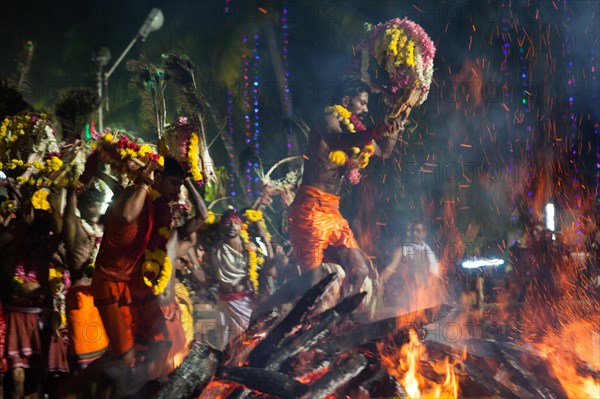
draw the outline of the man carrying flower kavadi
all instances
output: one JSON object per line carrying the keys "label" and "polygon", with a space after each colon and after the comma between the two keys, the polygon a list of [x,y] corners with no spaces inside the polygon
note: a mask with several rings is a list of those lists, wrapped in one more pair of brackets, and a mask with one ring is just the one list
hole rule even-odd
{"label": "man carrying flower kavadi", "polygon": [[[258,211],[248,210],[243,215],[247,220],[246,223],[236,209],[229,209],[222,216],[219,223],[220,240],[210,248],[207,254],[208,275],[213,275],[219,287],[219,295],[217,309],[219,319],[217,325],[217,346],[222,349],[245,331],[249,324],[251,314],[255,307],[258,290],[259,273],[267,270],[271,265],[272,252],[268,233],[262,220],[262,212]],[[248,234],[248,223],[256,223],[261,241],[265,244],[266,252],[257,245]]]}
{"label": "man carrying flower kavadi", "polygon": [[[294,254],[291,260],[297,264],[300,276],[280,288],[275,294],[260,305],[252,318],[257,317],[278,304],[287,302],[300,295],[330,272],[336,271],[343,282],[342,291],[345,296],[359,291],[367,279],[370,269],[358,245],[346,219],[341,215],[339,208],[341,188],[346,180],[355,185],[360,179],[360,170],[366,167],[371,156],[379,156],[385,159],[391,155],[403,125],[403,120],[408,116],[417,96],[409,94],[399,113],[402,117],[377,124],[373,129],[367,129],[362,122],[368,114],[369,87],[358,79],[346,78],[338,82],[334,99],[339,103],[326,107],[324,117],[311,129],[305,154],[302,182],[289,211],[289,224],[290,238],[294,246]],[[324,251],[329,248],[333,250],[343,269],[324,262]],[[373,269],[374,279],[376,284],[376,273]]]}
{"label": "man carrying flower kavadi", "polygon": [[[162,313],[156,296],[164,290],[170,276],[171,265],[166,250],[172,217],[169,203],[178,198],[184,175],[184,170],[175,158],[165,158],[163,171],[154,171],[144,177],[153,184],[142,183],[130,186],[117,195],[107,213],[104,234],[96,261],[92,281],[91,290],[109,341],[106,353],[87,367],[79,377],[78,381],[92,380],[104,371],[114,382],[117,390],[126,395],[135,393],[146,383],[160,374],[162,366],[156,359],[164,358],[170,344]],[[146,349],[142,365],[135,365],[134,344],[144,345]],[[77,382],[72,381],[72,385],[64,388],[69,394],[78,391]]]}

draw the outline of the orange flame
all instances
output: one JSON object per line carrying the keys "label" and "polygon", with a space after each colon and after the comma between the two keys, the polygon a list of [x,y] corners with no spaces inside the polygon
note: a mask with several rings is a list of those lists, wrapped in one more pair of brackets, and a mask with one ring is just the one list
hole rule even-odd
{"label": "orange flame", "polygon": [[536,346],[547,360],[555,377],[559,380],[569,398],[600,398],[600,382],[578,369],[576,362],[580,362],[582,367],[588,367],[595,370],[600,370],[600,335],[597,327],[600,323],[600,316],[596,315],[585,321],[574,321],[565,326],[559,333],[554,332],[548,335]]}
{"label": "orange flame", "polygon": [[[455,372],[455,368],[456,364],[451,364],[446,356],[443,362],[437,362],[427,358],[426,352],[426,348],[420,341],[415,330],[411,330],[409,334],[410,341],[402,346],[399,353],[387,354],[380,348],[382,363],[391,375],[395,377],[403,387],[410,398],[457,398],[459,394],[459,382]],[[423,375],[422,370],[422,362],[427,361],[432,365],[433,371],[441,375],[445,376],[443,382],[437,382],[430,379]]]}

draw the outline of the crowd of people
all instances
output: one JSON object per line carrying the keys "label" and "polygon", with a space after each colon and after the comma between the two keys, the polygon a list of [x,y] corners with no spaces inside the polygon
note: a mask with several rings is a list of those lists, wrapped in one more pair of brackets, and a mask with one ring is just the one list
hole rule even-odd
{"label": "crowd of people", "polygon": [[[213,292],[216,311],[216,339],[209,343],[222,350],[247,328],[251,320],[298,297],[329,273],[337,272],[332,302],[364,290],[368,294],[358,312],[371,318],[382,306],[394,315],[452,300],[445,288],[446,275],[436,254],[426,242],[428,225],[420,219],[410,222],[405,244],[396,251],[390,263],[377,269],[360,248],[348,222],[340,212],[340,189],[345,182],[356,183],[371,156],[389,157],[412,109],[418,105],[418,93],[407,92],[393,119],[386,117],[367,129],[362,119],[368,114],[369,88],[359,80],[345,81],[320,122],[310,130],[301,184],[289,209],[289,241],[273,241],[261,209],[228,209],[218,218],[208,210],[197,185],[175,158],[165,157],[163,166],[154,170],[138,169],[138,175],[127,188],[112,184],[114,195],[104,215],[101,211],[106,195],[93,178],[86,188],[50,189],[47,209],[38,209],[28,187],[6,178],[7,195],[3,198],[0,236],[2,304],[0,369],[4,377],[5,395],[12,398],[34,397],[43,393],[53,397],[150,396],[183,361],[195,337],[193,322],[194,304]],[[510,252],[515,271],[506,282],[516,287],[514,300],[521,301],[543,291],[542,301],[552,296],[556,281],[549,279],[553,255],[536,224],[527,230],[525,245]],[[178,200],[183,186],[187,200],[184,206]],[[98,170],[99,180],[107,177]],[[531,288],[542,284],[543,290]]]}

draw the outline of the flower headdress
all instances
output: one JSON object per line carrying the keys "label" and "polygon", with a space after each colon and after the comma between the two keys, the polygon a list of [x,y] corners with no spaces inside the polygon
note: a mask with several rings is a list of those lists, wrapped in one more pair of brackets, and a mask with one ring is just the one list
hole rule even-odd
{"label": "flower headdress", "polygon": [[[359,45],[362,54],[361,71],[361,79],[366,83],[372,84],[375,88],[383,91],[390,97],[394,98],[405,88],[421,90],[419,104],[423,103],[427,97],[433,74],[433,61],[436,50],[434,43],[421,26],[406,18],[402,19],[396,18],[385,23],[381,23],[372,28],[367,39]],[[396,101],[402,99],[396,97]]]}
{"label": "flower headdress", "polygon": [[199,134],[194,130],[194,126],[190,123],[186,117],[179,117],[177,122],[174,126],[170,126],[165,129],[164,137],[161,141],[160,148],[175,157],[186,170],[190,173],[197,184],[202,185],[205,179],[200,167],[201,163],[201,156],[200,152],[201,144]]}
{"label": "flower headdress", "polygon": [[126,175],[131,180],[135,180],[138,176],[136,170],[132,168],[132,164],[138,168],[143,168],[147,174],[153,170],[160,169],[164,166],[164,158],[159,154],[153,152],[153,148],[148,144],[137,142],[124,133],[116,131],[114,132],[107,131],[104,135],[99,138],[96,150],[105,161],[110,164],[114,171]]}

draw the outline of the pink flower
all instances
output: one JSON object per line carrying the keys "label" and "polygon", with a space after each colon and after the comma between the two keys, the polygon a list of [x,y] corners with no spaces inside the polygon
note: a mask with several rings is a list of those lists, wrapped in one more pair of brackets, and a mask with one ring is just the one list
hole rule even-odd
{"label": "pink flower", "polygon": [[352,167],[348,172],[348,180],[349,180],[351,184],[355,185],[359,183],[361,178],[361,175],[359,169],[355,167]]}

